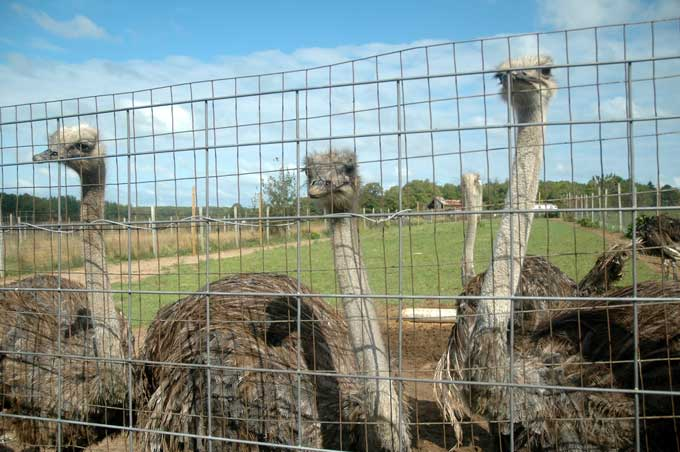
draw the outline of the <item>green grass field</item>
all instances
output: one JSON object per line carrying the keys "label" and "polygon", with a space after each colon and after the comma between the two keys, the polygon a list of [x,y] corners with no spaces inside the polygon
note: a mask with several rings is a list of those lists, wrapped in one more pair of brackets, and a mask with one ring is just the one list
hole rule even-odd
{"label": "green grass field", "polygon": [[[403,250],[401,288],[401,294],[422,296],[424,300],[433,295],[454,295],[460,293],[460,263],[462,256],[463,222],[452,222],[433,224],[427,223],[409,226],[405,219],[402,231]],[[603,240],[601,230],[583,228],[575,224],[553,219],[536,218],[529,244],[529,254],[544,256],[577,281],[587,273],[600,253],[610,245]],[[361,230],[361,241],[372,290],[378,294],[399,294],[399,229],[396,224]],[[248,272],[278,272],[296,276],[297,247],[291,246],[258,252],[240,257],[212,260],[208,264],[209,280],[214,281],[229,273]],[[337,293],[329,240],[305,240],[300,248],[302,281],[316,293]],[[206,283],[206,263],[167,267],[163,273],[132,282],[131,290],[195,291]],[[129,297],[132,301],[131,320],[145,324],[152,320],[158,308],[179,298],[176,294],[133,294]],[[478,232],[475,255],[475,268],[479,273],[488,265],[496,220],[491,225],[488,220],[481,222]],[[656,279],[660,276],[644,262],[638,261],[638,281]],[[626,267],[621,286],[632,283],[630,261]],[[119,297],[119,307],[128,314],[128,294]],[[115,289],[127,289],[127,283],[114,285]]]}

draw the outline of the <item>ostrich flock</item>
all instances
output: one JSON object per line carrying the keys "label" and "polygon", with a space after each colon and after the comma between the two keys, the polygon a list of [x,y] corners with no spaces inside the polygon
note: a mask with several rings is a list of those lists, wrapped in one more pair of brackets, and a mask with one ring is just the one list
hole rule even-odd
{"label": "ostrich flock", "polygon": [[[328,221],[337,286],[341,295],[341,314],[294,278],[275,274],[253,273],[227,276],[159,310],[141,344],[134,344],[127,319],[115,309],[111,294],[102,226],[106,174],[105,151],[96,129],[82,125],[60,128],[50,137],[48,150],[34,156],[34,162],[58,161],[78,173],[82,188],[83,249],[85,286],[57,275],[25,278],[0,292],[0,385],[2,389],[3,429],[28,450],[40,448],[85,448],[116,432],[132,430],[142,451],[162,452],[222,450],[231,451],[331,449],[357,451],[408,451],[415,447],[409,401],[391,365],[387,342],[378,318],[362,254],[357,218],[360,178],[355,152],[331,149],[306,156],[307,195],[333,214]],[[458,447],[464,447],[474,425],[481,425],[493,439],[491,450],[556,451],[680,450],[680,396],[680,306],[662,298],[680,298],[680,282],[641,282],[631,287],[613,288],[632,247],[620,245],[603,254],[583,280],[577,283],[544,258],[526,255],[543,156],[544,125],[556,86],[548,56],[510,60],[497,68],[502,97],[511,106],[517,125],[509,189],[488,269],[477,275],[472,264],[482,196],[479,174],[463,174],[462,182],[467,221],[461,276],[465,288],[457,300],[458,315],[432,379],[435,397],[444,419],[452,424]]]}

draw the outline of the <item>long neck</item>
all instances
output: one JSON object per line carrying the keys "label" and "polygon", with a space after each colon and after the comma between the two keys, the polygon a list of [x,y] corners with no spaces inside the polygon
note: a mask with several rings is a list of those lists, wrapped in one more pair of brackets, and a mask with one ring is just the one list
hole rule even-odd
{"label": "long neck", "polygon": [[[483,280],[481,295],[499,297],[492,301],[484,301],[479,304],[479,326],[488,326],[499,329],[504,335],[511,313],[511,297],[517,289],[523,259],[526,254],[526,248],[533,217],[533,213],[523,212],[504,214],[494,243],[491,267]],[[505,210],[517,209],[522,210],[533,209],[537,194],[542,157],[544,128],[540,124],[531,126],[518,126],[516,136],[516,155],[510,172],[508,193],[505,202]],[[545,120],[545,109],[535,105],[535,108],[516,110],[518,123],[539,123]]]}
{"label": "long neck", "polygon": [[[86,287],[88,291],[89,310],[92,314],[95,326],[102,326],[107,332],[97,335],[103,353],[107,356],[110,350],[117,357],[115,343],[109,343],[111,333],[115,335],[118,328],[118,320],[110,290],[111,289],[107,266],[104,236],[101,224],[85,224],[83,234],[84,260]],[[82,174],[82,183],[81,219],[83,223],[91,223],[104,218],[105,187],[103,183],[105,179],[105,170],[102,165],[97,174],[91,175]]]}
{"label": "long neck", "polygon": [[[371,291],[361,253],[357,223],[355,218],[336,218],[331,220],[331,234],[337,280],[342,295],[356,295],[343,299],[344,314],[348,325],[353,351],[361,370],[366,376],[389,377],[389,361],[387,351],[374,305],[370,297]],[[376,421],[377,435],[383,447],[389,450],[407,450],[409,434],[406,424],[399,421],[399,401],[396,396],[396,391],[388,379],[366,379],[366,402],[371,420]],[[395,428],[395,422],[400,424]],[[399,441],[403,442],[400,448]]]}
{"label": "long neck", "polygon": [[[469,280],[473,278],[476,274],[474,266],[474,251],[477,229],[479,218],[479,214],[470,214],[465,217],[466,225],[464,239],[463,260],[461,264],[461,279],[464,288]],[[474,184],[467,181],[463,183],[463,193],[465,205],[464,207],[466,211],[481,209],[482,201],[482,193]]]}
{"label": "long neck", "polygon": [[343,304],[345,316],[349,327],[352,344],[362,370],[373,375],[387,376],[389,372],[386,350],[372,300],[368,298],[371,294],[360,248],[357,223],[355,218],[336,218],[331,221],[332,235],[332,241],[337,279],[340,291],[344,295],[356,295],[356,297],[344,298]]}

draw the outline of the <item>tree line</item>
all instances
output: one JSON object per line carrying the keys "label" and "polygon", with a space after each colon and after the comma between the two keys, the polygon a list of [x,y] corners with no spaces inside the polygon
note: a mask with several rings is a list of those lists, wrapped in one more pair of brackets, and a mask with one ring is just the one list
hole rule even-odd
{"label": "tree line", "polygon": [[[80,201],[72,196],[42,198],[26,194],[0,193],[3,222],[7,222],[10,214],[25,221],[50,222],[59,219],[58,205],[61,207],[61,217],[63,221],[78,221],[80,214]],[[632,206],[632,187],[630,181],[612,173],[603,177],[595,176],[585,183],[566,181],[541,181],[539,185],[539,196],[542,201],[551,202],[562,208],[569,207],[567,197],[569,193],[573,196],[597,194],[599,188],[603,196],[606,189],[610,197],[608,207],[617,207],[616,193],[619,185],[623,194],[622,207]],[[297,211],[297,186],[294,173],[283,173],[276,176],[270,176],[262,188],[263,209],[268,205],[270,216],[281,216],[294,215]],[[402,208],[424,210],[436,195],[448,199],[462,199],[460,185],[451,183],[436,184],[429,180],[411,180],[402,187]],[[371,182],[361,186],[360,207],[368,212],[395,211],[399,206],[399,186],[384,188],[379,183]],[[235,207],[239,217],[259,217],[259,196],[254,196],[248,204],[233,204],[229,206],[210,207],[210,215],[215,218],[233,217]],[[490,209],[503,207],[508,186],[507,181],[492,180],[483,182],[483,197],[485,206]],[[192,206],[156,206],[156,220],[165,220],[190,217],[192,213]],[[656,186],[651,181],[645,184],[636,183],[638,206],[655,206],[657,202]],[[661,206],[680,206],[680,190],[667,184],[660,187],[659,200]],[[128,217],[128,205],[106,201],[105,215],[107,219],[120,220]],[[133,206],[131,210],[133,220],[142,221],[149,219],[150,206]],[[300,200],[301,214],[321,214],[315,204],[303,196]],[[307,190],[302,187],[302,195]]]}

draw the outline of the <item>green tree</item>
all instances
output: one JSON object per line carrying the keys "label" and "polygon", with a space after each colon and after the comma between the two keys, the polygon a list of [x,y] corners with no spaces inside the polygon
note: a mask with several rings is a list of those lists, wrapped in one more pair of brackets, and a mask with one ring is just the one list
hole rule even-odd
{"label": "green tree", "polygon": [[445,183],[441,188],[441,195],[446,199],[461,199],[461,194],[459,186],[452,183]]}
{"label": "green tree", "polygon": [[662,186],[661,201],[662,206],[676,206],[680,205],[680,190],[671,186],[668,184]]}
{"label": "green tree", "polygon": [[364,185],[361,187],[360,206],[370,211],[372,209],[380,209],[383,196],[383,191],[382,187],[379,183],[373,182]]}
{"label": "green tree", "polygon": [[294,208],[296,197],[296,179],[293,173],[283,171],[274,176],[269,176],[263,187],[263,193],[265,201],[271,208],[271,215],[284,215],[294,212]]}

